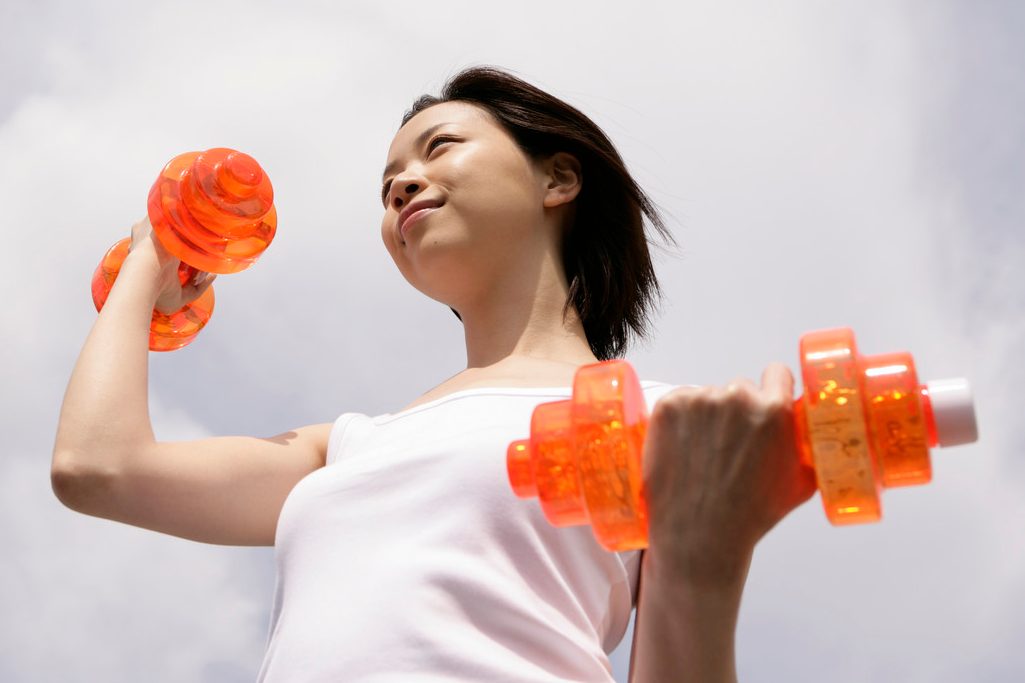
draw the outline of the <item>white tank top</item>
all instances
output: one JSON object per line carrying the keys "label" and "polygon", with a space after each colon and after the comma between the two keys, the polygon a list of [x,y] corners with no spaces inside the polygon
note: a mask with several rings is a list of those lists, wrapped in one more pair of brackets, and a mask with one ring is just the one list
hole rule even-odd
{"label": "white tank top", "polygon": [[[382,683],[572,681],[614,681],[608,655],[621,641],[636,599],[641,550],[610,553],[597,543],[589,526],[555,527],[546,520],[536,499],[517,499],[508,481],[505,450],[511,441],[528,437],[531,414],[536,404],[570,397],[570,388],[468,388],[398,413],[373,417],[349,412],[338,417],[330,433],[326,466],[307,475],[292,489],[281,510],[274,543],[277,572],[267,649],[258,680],[267,683],[337,682]],[[642,384],[649,410],[673,385],[645,380]]]}

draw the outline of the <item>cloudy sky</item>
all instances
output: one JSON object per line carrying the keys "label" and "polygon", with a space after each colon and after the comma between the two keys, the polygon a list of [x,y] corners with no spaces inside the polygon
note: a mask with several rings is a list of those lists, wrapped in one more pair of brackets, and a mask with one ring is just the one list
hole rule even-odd
{"label": "cloudy sky", "polygon": [[[850,324],[864,353],[911,350],[923,379],[964,375],[974,382],[981,442],[934,453],[934,483],[886,493],[883,523],[839,530],[826,523],[817,497],[785,520],[758,547],[742,607],[738,636],[739,670],[746,681],[1019,681],[1025,670],[1025,451],[1019,388],[1024,386],[1025,316],[1025,10],[1020,3],[670,3],[660,4],[526,2],[493,10],[478,2],[403,3],[257,2],[106,3],[42,1],[0,3],[0,227],[9,258],[0,273],[5,300],[0,404],[6,447],[0,468],[0,681],[252,681],[263,656],[274,581],[273,549],[205,545],[71,512],[55,500],[48,481],[51,450],[63,390],[94,316],[88,281],[103,251],[144,214],[147,189],[165,162],[179,152],[226,145],[253,154],[273,178],[281,225],[274,243],[255,269],[217,280],[217,313],[194,345],[176,353],[151,355],[151,411],[158,439],[173,440],[228,434],[270,435],[355,410],[373,415],[397,409],[465,366],[461,328],[447,308],[418,294],[400,277],[379,240],[379,173],[404,109],[465,66],[485,63],[503,66],[585,111],[613,138],[635,176],[665,211],[681,251],[656,255],[666,299],[653,338],[627,355],[643,378],[678,383],[724,383],[779,359],[796,368],[798,336],[809,329]],[[613,658],[618,680],[626,681],[630,633]]]}

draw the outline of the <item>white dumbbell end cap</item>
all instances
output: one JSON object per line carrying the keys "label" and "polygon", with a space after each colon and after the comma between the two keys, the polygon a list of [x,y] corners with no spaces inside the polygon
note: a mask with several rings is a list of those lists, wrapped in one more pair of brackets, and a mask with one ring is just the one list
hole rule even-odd
{"label": "white dumbbell end cap", "polygon": [[970,443],[977,441],[978,435],[972,391],[967,380],[963,378],[946,379],[930,381],[926,385],[933,414],[936,428],[938,445],[944,447]]}

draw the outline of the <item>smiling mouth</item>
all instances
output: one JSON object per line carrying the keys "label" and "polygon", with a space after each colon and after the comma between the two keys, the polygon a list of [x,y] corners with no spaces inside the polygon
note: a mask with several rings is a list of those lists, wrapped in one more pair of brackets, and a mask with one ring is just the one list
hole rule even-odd
{"label": "smiling mouth", "polygon": [[415,211],[407,217],[400,228],[400,236],[404,239],[408,231],[415,222],[421,219],[428,214],[440,208],[440,205],[435,207],[428,207]]}

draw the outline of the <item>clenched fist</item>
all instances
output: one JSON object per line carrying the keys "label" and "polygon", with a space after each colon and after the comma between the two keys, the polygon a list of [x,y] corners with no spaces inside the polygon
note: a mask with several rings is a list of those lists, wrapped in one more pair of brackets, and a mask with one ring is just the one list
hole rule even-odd
{"label": "clenched fist", "polygon": [[664,395],[653,407],[644,446],[643,477],[650,521],[648,558],[675,573],[702,582],[732,582],[745,575],[755,543],[788,513],[815,493],[814,471],[802,463],[795,442],[793,408],[793,377],[786,366],[774,362],[763,371],[761,388],[742,378],[724,387],[680,387]]}

